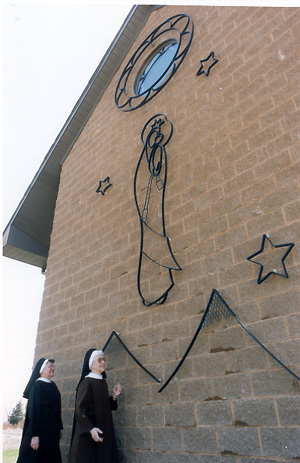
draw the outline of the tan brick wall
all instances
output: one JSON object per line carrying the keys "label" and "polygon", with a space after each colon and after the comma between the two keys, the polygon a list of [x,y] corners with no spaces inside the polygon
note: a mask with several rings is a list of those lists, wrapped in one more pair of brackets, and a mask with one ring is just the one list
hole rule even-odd
{"label": "tan brick wall", "polygon": [[[125,62],[145,36],[165,19],[177,13],[188,13],[194,21],[194,37],[189,51],[180,68],[165,88],[145,106],[126,114],[114,106],[114,93],[121,69],[113,79],[63,165],[54,223],[35,356],[49,355],[57,361],[56,381],[62,393],[65,431],[63,446],[66,456],[74,407],[74,391],[80,372],[83,355],[89,347],[102,347],[113,329],[118,331],[129,348],[156,376],[165,380],[177,364],[194,335],[213,288],[219,290],[228,304],[253,333],[296,374],[300,373],[300,333],[299,146],[300,70],[299,66],[300,10],[295,8],[218,7],[203,6],[168,6],[153,12]],[[115,419],[122,453],[126,462],[209,463],[289,462],[300,456],[299,384],[248,337],[237,323],[231,320],[215,324],[200,335],[194,347],[174,381],[159,395],[156,383],[138,369],[125,354],[112,354],[108,379],[111,387],[116,379],[124,385],[124,392]],[[156,113],[164,113],[174,125],[173,137],[167,146],[168,168],[165,207],[166,228],[176,258],[183,270],[173,273],[175,284],[165,304],[145,308],[137,293],[136,281],[139,247],[139,223],[133,196],[133,175],[142,148],[140,133],[146,121]],[[257,284],[258,266],[246,260],[247,256],[259,250],[263,233],[269,233],[273,244],[294,242],[295,246],[286,260],[289,279],[273,275],[261,284]],[[219,61],[208,76],[196,76],[200,63],[213,49]],[[113,185],[104,197],[95,193],[99,181],[109,175]]]}

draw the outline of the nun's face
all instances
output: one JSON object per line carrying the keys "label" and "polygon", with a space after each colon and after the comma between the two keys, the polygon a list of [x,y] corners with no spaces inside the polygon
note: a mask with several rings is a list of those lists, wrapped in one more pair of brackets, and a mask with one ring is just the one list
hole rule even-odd
{"label": "nun's face", "polygon": [[105,370],[106,364],[106,360],[104,356],[98,355],[94,360],[92,364],[92,371],[97,372],[95,373],[102,374]]}
{"label": "nun's face", "polygon": [[54,370],[55,368],[54,363],[50,362],[47,362],[47,363],[40,376],[46,379],[51,379],[54,375]]}

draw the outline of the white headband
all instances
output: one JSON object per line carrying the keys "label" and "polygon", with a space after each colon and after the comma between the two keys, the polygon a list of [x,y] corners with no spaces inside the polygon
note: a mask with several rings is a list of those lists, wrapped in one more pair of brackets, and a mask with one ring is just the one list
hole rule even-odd
{"label": "white headband", "polygon": [[89,362],[89,369],[91,369],[93,361],[94,361],[95,357],[100,356],[104,356],[104,352],[101,350],[96,350],[94,351],[93,351],[90,357]]}
{"label": "white headband", "polygon": [[50,359],[46,359],[43,363],[40,369],[39,373],[41,374],[49,360]]}

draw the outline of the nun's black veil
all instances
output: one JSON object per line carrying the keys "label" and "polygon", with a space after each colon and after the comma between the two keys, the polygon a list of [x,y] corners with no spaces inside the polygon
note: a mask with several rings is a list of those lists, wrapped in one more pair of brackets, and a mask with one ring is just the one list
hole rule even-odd
{"label": "nun's black veil", "polygon": [[[76,388],[76,393],[78,389],[78,388],[80,384],[83,380],[91,371],[89,366],[89,362],[91,355],[95,350],[100,350],[98,349],[92,348],[88,350],[85,355],[82,369],[81,376]],[[106,373],[104,372],[103,371],[102,375],[105,379],[106,377]]]}
{"label": "nun's black veil", "polygon": [[[27,399],[29,398],[30,389],[38,378],[40,377],[40,370],[43,364],[46,359],[44,358],[40,358],[42,359],[39,359],[34,368],[32,372],[31,376],[27,385],[23,393],[23,397]],[[50,362],[54,363],[54,359],[49,359]]]}
{"label": "nun's black veil", "polygon": [[46,359],[45,358],[41,358],[36,364],[32,372],[31,376],[25,389],[23,393],[23,397],[27,399],[29,398],[30,389],[38,378],[40,377],[40,370],[43,364]]}
{"label": "nun's black veil", "polygon": [[91,348],[86,352],[83,363],[81,375],[78,383],[76,387],[76,394],[80,384],[83,380],[90,372],[91,371],[89,367],[89,360],[92,353],[92,352],[96,350],[95,348]]}

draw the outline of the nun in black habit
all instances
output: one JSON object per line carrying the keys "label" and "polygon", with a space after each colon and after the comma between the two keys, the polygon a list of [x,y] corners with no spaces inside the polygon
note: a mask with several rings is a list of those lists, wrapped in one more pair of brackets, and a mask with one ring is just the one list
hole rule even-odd
{"label": "nun in black habit", "polygon": [[34,367],[32,374],[23,394],[24,398],[28,399],[21,443],[17,463],[62,463],[59,442],[62,435],[63,426],[61,416],[61,395],[56,385],[51,379],[54,375],[54,359],[49,359],[41,358]]}
{"label": "nun in black habit", "polygon": [[75,412],[71,444],[68,463],[119,463],[112,416],[112,410],[116,410],[118,406],[116,398],[120,395],[122,389],[119,383],[113,389],[113,393],[110,397],[106,381],[105,364],[104,354],[101,350],[91,349],[85,355],[81,377],[76,389],[76,393]]}

